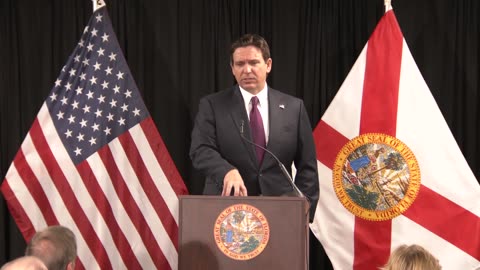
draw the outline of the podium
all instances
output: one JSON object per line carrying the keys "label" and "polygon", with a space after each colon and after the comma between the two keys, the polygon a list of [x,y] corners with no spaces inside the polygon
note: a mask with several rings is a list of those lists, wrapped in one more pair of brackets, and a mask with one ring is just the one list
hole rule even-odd
{"label": "podium", "polygon": [[218,270],[222,269],[237,270],[259,269],[292,270],[308,270],[309,249],[308,204],[305,198],[293,197],[243,197],[201,196],[187,195],[179,197],[180,204],[179,221],[179,270]]}

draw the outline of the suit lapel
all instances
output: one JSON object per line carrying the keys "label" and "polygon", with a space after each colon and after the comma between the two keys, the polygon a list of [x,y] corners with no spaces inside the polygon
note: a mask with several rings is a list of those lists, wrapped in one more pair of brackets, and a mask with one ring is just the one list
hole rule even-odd
{"label": "suit lapel", "polygon": [[[243,127],[243,133],[244,137],[251,141],[252,140],[250,127],[247,113],[245,107],[244,101],[239,89],[237,85],[232,88],[232,93],[231,97],[230,102],[231,113],[230,114],[235,125],[238,129],[237,134],[241,135]],[[242,140],[241,147],[244,147],[246,152],[249,154],[251,160],[255,167],[259,166],[258,165],[257,159],[254,146],[250,144],[245,140],[241,139]]]}
{"label": "suit lapel", "polygon": [[[275,89],[269,88],[268,96],[269,104],[269,137],[267,147],[268,150],[274,153],[278,152],[277,149],[279,147],[278,136],[282,136],[282,123],[283,115],[285,108],[285,104],[282,103],[281,99]],[[266,154],[264,160],[263,164],[266,164],[272,162],[276,163],[275,159],[268,154]]]}

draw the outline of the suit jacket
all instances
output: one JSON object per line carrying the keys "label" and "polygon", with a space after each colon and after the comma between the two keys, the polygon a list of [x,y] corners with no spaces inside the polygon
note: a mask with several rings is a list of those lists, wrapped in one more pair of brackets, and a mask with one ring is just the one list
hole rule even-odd
{"label": "suit jacket", "polygon": [[[236,85],[231,88],[207,96],[201,99],[192,134],[192,140],[190,154],[194,167],[202,172],[206,178],[204,194],[209,195],[218,195],[222,193],[224,177],[228,171],[237,168],[243,179],[249,195],[281,196],[292,192],[292,188],[287,179],[282,173],[276,161],[269,153],[265,153],[263,162],[259,167],[254,146],[241,138],[242,127],[244,136],[251,141],[251,135],[248,116],[239,87]],[[296,168],[295,183],[308,199],[311,205],[309,218],[313,219],[319,193],[316,152],[310,123],[302,100],[273,89],[269,88],[268,92],[269,112],[269,135],[267,149],[275,154],[286,167],[291,176],[291,166],[293,162]]]}

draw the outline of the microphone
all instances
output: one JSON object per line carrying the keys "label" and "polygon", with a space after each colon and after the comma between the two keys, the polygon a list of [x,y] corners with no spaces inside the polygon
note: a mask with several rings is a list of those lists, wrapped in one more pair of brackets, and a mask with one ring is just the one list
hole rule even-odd
{"label": "microphone", "polygon": [[262,149],[269,154],[276,160],[281,171],[288,181],[290,185],[297,195],[299,197],[305,198],[305,196],[299,189],[294,182],[292,178],[284,165],[274,153],[262,146],[248,139],[244,136],[244,120],[241,120],[240,134],[242,139],[254,146]]}

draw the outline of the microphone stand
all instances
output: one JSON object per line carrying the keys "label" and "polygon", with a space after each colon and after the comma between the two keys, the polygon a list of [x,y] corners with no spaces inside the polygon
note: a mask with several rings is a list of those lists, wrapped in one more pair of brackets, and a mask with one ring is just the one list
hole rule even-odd
{"label": "microphone stand", "polygon": [[244,120],[241,121],[240,134],[241,138],[252,145],[253,145],[262,149],[266,152],[270,154],[276,161],[281,171],[288,181],[290,185],[295,192],[299,197],[306,198],[305,196],[299,189],[295,184],[292,178],[284,165],[274,153],[262,146],[257,144],[254,142],[248,139],[244,136]]}

